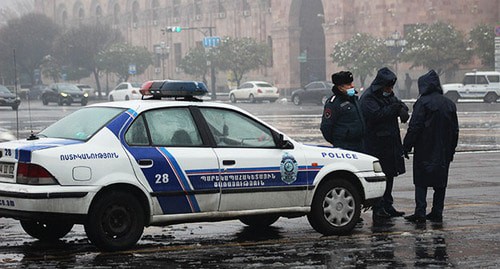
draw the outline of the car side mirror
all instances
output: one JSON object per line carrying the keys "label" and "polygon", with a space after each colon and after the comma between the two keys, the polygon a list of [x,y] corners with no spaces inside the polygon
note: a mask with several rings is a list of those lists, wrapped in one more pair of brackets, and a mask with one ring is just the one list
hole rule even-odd
{"label": "car side mirror", "polygon": [[278,136],[278,140],[277,143],[279,148],[282,149],[293,149],[294,147],[294,145],[289,141],[284,139],[284,135],[280,133]]}

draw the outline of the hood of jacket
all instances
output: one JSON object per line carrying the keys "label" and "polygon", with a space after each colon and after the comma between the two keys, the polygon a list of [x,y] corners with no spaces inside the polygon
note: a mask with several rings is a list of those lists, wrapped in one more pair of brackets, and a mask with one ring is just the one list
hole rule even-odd
{"label": "hood of jacket", "polygon": [[377,74],[374,80],[370,86],[371,90],[371,91],[375,92],[380,91],[386,86],[390,86],[394,85],[397,79],[396,75],[389,68],[385,67],[379,70],[378,70]]}
{"label": "hood of jacket", "polygon": [[443,92],[438,74],[433,70],[431,70],[427,73],[418,78],[418,82],[419,94],[422,95],[427,95],[434,92],[439,92],[437,93],[443,94]]}

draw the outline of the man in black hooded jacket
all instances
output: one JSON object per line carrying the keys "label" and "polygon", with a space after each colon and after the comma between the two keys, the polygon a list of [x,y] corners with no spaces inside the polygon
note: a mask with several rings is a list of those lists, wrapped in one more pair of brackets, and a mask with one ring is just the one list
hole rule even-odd
{"label": "man in black hooded jacket", "polygon": [[[439,77],[435,71],[432,70],[418,79],[419,97],[415,103],[407,132],[405,136],[403,145],[405,157],[414,148],[413,169],[413,180],[415,187],[415,197],[416,205],[414,214],[404,218],[412,222],[423,223],[426,219],[436,222],[441,222],[443,217],[444,201],[450,163],[453,159],[458,141],[459,130],[456,105],[450,100],[444,96]],[[432,187],[434,192],[431,212],[426,215],[426,199],[428,187]]]}
{"label": "man in black hooded jacket", "polygon": [[397,211],[393,206],[393,198],[392,193],[394,177],[405,173],[405,167],[404,160],[402,156],[403,152],[398,117],[404,123],[409,119],[408,108],[403,102],[394,95],[393,88],[397,79],[396,75],[386,67],[378,71],[374,80],[368,89],[361,95],[360,102],[366,125],[366,133],[364,139],[365,152],[379,159],[382,169],[386,176],[386,188],[383,197],[376,202],[373,208],[373,220],[377,221],[385,218],[402,216],[405,212]]}

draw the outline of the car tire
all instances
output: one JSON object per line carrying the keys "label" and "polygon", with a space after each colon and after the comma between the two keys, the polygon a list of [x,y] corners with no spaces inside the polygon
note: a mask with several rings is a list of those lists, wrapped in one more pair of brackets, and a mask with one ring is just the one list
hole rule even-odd
{"label": "car tire", "polygon": [[61,106],[64,104],[64,100],[63,99],[59,99],[58,101],[58,105]]}
{"label": "car tire", "polygon": [[16,111],[18,110],[18,105],[13,105],[12,108],[15,112]]}
{"label": "car tire", "polygon": [[276,102],[278,99],[270,99],[269,101],[272,103]]}
{"label": "car tire", "polygon": [[89,211],[87,220],[84,225],[85,231],[90,241],[100,249],[107,251],[114,251],[127,249],[135,245],[142,235],[145,221],[144,210],[137,198],[124,191],[112,191],[99,196],[93,202]]}
{"label": "car tire", "polygon": [[81,106],[86,106],[88,104],[88,100],[84,99],[81,101]]}
{"label": "car tire", "polygon": [[279,215],[255,215],[253,216],[247,216],[239,218],[240,221],[244,224],[253,228],[264,228],[268,227],[273,224],[279,219]]}
{"label": "car tire", "polygon": [[342,235],[349,234],[354,228],[360,217],[361,209],[361,197],[358,189],[350,182],[344,179],[336,179],[324,182],[319,185],[313,199],[310,212],[307,216],[312,227],[318,232],[324,235]]}
{"label": "car tire", "polygon": [[127,96],[125,96],[125,100],[127,101],[131,99],[130,98],[127,94]]}
{"label": "car tire", "polygon": [[452,101],[452,102],[457,103],[459,98],[460,97],[458,93],[453,91],[454,92],[448,92],[445,94],[445,98],[446,97]]}
{"label": "car tire", "polygon": [[113,102],[114,100],[113,96],[111,94],[109,97],[109,101]]}
{"label": "car tire", "polygon": [[236,97],[235,97],[233,93],[232,95],[231,93],[230,98],[231,103],[236,103],[237,101]]}
{"label": "car tire", "polygon": [[498,95],[497,94],[493,92],[490,92],[486,94],[483,100],[484,102],[489,103],[493,103],[497,101],[498,97]]}
{"label": "car tire", "polygon": [[48,105],[49,102],[46,97],[42,97],[42,104],[44,105]]}
{"label": "car tire", "polygon": [[251,103],[255,103],[256,101],[256,100],[253,94],[250,94],[249,97],[249,102]]}
{"label": "car tire", "polygon": [[70,232],[74,224],[72,223],[57,221],[52,222],[32,221],[21,220],[20,223],[24,231],[31,236],[41,241],[54,241],[59,239],[63,237]]}
{"label": "car tire", "polygon": [[300,105],[302,103],[301,99],[298,95],[294,95],[293,97],[292,95],[292,102],[296,105]]}

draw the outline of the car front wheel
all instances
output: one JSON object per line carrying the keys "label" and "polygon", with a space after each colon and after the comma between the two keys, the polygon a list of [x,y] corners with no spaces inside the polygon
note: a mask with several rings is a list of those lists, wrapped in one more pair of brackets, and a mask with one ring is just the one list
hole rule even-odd
{"label": "car front wheel", "polygon": [[360,217],[361,209],[361,198],[358,189],[350,182],[344,179],[338,179],[334,180],[329,180],[319,185],[318,189],[314,196],[310,212],[307,217],[312,227],[318,232],[325,235],[345,235],[352,231]]}
{"label": "car front wheel", "polygon": [[29,221],[21,220],[20,222],[23,229],[29,235],[42,241],[54,241],[59,239],[63,237],[70,232],[73,226],[73,223],[70,223],[58,221],[51,222],[33,221]]}
{"label": "car front wheel", "polygon": [[250,94],[249,97],[249,102],[254,103],[256,102],[256,100],[253,94]]}
{"label": "car front wheel", "polygon": [[498,95],[497,94],[493,92],[490,92],[486,94],[484,98],[484,102],[488,103],[492,103],[497,101],[498,97]]}
{"label": "car front wheel", "polygon": [[133,196],[126,192],[120,191],[113,191],[98,197],[89,210],[88,219],[84,225],[86,234],[92,243],[102,250],[111,251],[123,250],[134,246],[140,238],[144,229],[144,210],[138,200]]}
{"label": "car front wheel", "polygon": [[298,95],[294,95],[292,98],[292,102],[296,105],[300,105],[301,103],[301,99]]}
{"label": "car front wheel", "polygon": [[230,98],[231,103],[236,103],[237,99],[236,98],[233,93],[232,95],[231,93]]}

